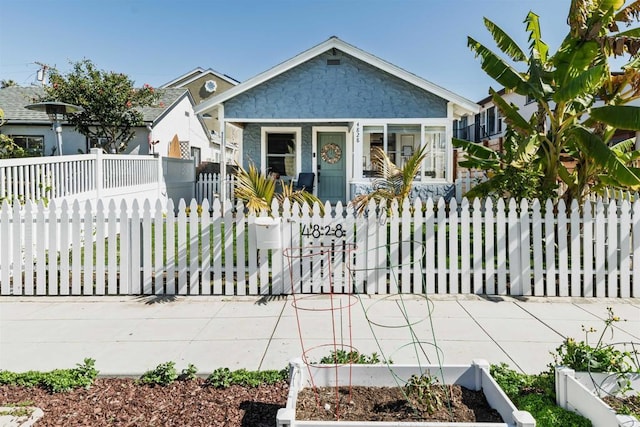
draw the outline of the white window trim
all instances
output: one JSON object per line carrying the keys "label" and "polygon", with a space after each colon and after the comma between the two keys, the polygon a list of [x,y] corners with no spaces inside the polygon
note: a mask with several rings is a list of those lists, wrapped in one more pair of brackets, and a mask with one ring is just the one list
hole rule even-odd
{"label": "white window trim", "polygon": [[267,135],[271,133],[292,133],[295,135],[296,157],[296,176],[291,178],[297,178],[297,176],[300,172],[302,157],[301,137],[302,129],[301,127],[261,127],[261,170],[265,175],[267,172],[266,168],[267,164]]}
{"label": "white window trim", "polygon": [[[387,147],[387,125],[409,124],[421,126],[420,139],[420,148],[426,144],[425,133],[426,129],[436,127],[443,129],[445,136],[446,145],[445,152],[447,156],[445,160],[445,178],[429,178],[425,182],[438,184],[443,183],[451,183],[453,173],[452,146],[451,139],[453,135],[453,128],[452,119],[447,118],[407,119],[381,119],[357,119],[363,132],[365,126],[383,126],[384,143],[385,151]],[[362,176],[362,171],[360,171],[360,177],[355,179],[359,182],[369,182],[373,179]]]}

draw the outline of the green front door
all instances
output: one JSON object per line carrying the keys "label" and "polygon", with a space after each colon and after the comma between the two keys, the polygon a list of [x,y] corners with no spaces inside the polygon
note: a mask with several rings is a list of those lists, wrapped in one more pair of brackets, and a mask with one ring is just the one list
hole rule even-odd
{"label": "green front door", "polygon": [[340,201],[346,204],[346,163],[345,140],[345,133],[337,132],[320,132],[317,139],[318,143],[317,186],[317,195],[322,202],[330,201],[332,204]]}

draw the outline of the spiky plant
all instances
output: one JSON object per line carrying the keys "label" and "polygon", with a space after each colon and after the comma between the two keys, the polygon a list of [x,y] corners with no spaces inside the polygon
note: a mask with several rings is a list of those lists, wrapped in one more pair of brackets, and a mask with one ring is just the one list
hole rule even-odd
{"label": "spiky plant", "polygon": [[428,152],[428,146],[426,145],[415,151],[413,155],[406,160],[404,166],[401,168],[394,164],[384,150],[379,147],[372,148],[372,162],[377,172],[376,176],[372,182],[373,191],[369,193],[356,196],[351,202],[354,208],[358,214],[363,214],[366,210],[369,203],[373,200],[378,204],[383,201],[389,203],[394,200],[397,200],[400,206],[404,199],[409,197],[414,181]]}
{"label": "spiky plant", "polygon": [[324,213],[323,205],[319,199],[313,194],[303,190],[294,189],[292,182],[286,183],[280,179],[280,184],[283,192],[276,192],[276,184],[278,180],[260,172],[254,164],[250,163],[247,171],[238,165],[236,173],[236,183],[235,194],[237,198],[245,202],[246,208],[253,214],[258,214],[263,211],[271,215],[271,208],[273,200],[276,199],[281,207],[285,200],[289,199],[292,203],[307,204],[311,207],[318,202],[322,213]]}

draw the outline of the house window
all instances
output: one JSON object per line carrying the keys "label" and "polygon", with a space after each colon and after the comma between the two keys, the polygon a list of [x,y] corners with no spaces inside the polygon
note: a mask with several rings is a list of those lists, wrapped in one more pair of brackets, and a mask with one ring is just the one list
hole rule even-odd
{"label": "house window", "polygon": [[363,126],[363,173],[365,177],[370,177],[375,175],[375,172],[373,162],[372,150],[376,147],[384,148],[384,126],[378,125]]}
{"label": "house window", "polygon": [[480,127],[480,135],[479,135],[481,139],[486,138],[487,136],[486,120],[487,114],[486,110],[484,110],[480,112],[480,121],[479,119]]}
{"label": "house window", "polygon": [[526,100],[525,104],[529,104],[534,102],[536,101],[534,97],[530,95],[528,95],[526,96]]}
{"label": "house window", "polygon": [[424,143],[427,147],[425,160],[422,169],[422,175],[427,178],[446,179],[447,149],[445,128],[435,127],[426,127],[424,135]]}
{"label": "house window", "polygon": [[394,163],[399,167],[403,167],[405,162],[413,153],[418,148],[420,141],[420,125],[387,125],[387,136],[388,144],[386,152]]}
{"label": "house window", "polygon": [[275,174],[283,178],[295,178],[297,174],[296,137],[296,133],[266,133],[266,160],[267,172]]}
{"label": "house window", "polygon": [[89,139],[89,148],[95,148],[108,149],[109,138],[103,137],[92,137],[90,138]]}
{"label": "house window", "polygon": [[29,156],[44,156],[44,136],[36,136],[10,135],[14,143],[19,146],[25,150]]}
{"label": "house window", "polygon": [[201,149],[196,147],[191,147],[191,158],[193,159],[196,166],[196,167],[200,165],[201,161]]}
{"label": "house window", "polygon": [[459,120],[454,121],[454,136],[459,139],[465,140],[469,140],[468,116],[464,116]]}
{"label": "house window", "polygon": [[486,115],[487,125],[486,123],[487,134],[490,136],[495,134],[496,132],[496,108],[494,107],[490,107],[487,111],[487,117]]}

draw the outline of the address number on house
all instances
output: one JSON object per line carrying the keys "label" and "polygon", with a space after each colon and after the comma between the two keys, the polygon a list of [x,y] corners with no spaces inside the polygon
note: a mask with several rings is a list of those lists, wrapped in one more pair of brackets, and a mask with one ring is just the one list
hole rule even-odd
{"label": "address number on house", "polygon": [[312,225],[308,225],[304,224],[302,230],[302,236],[309,237],[318,238],[322,236],[329,236],[339,238],[345,237],[345,231],[341,223],[334,226],[326,225],[320,225],[316,224]]}

